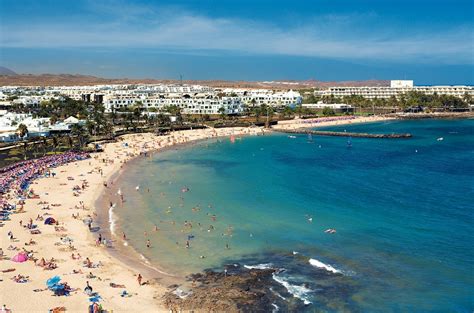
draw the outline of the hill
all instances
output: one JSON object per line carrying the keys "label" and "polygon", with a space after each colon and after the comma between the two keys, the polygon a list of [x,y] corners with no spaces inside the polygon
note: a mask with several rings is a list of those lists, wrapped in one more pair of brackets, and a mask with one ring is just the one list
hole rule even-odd
{"label": "hill", "polygon": [[17,73],[16,73],[10,69],[2,66],[0,66],[0,75],[10,76],[13,75],[17,75]]}
{"label": "hill", "polygon": [[[0,74],[0,86],[73,86],[80,85],[85,86],[90,85],[113,84],[138,84],[181,83],[177,80],[155,79],[103,78],[88,75],[72,74],[42,74],[38,75],[28,74],[17,74],[11,71],[14,74],[6,74],[2,71]],[[181,82],[187,84],[197,84],[206,85],[218,88],[229,88],[233,87],[248,88],[292,89],[321,88],[332,86],[388,86],[390,81],[379,80],[327,82],[315,80],[295,81],[296,80],[284,81],[238,81],[216,80],[186,80]]]}

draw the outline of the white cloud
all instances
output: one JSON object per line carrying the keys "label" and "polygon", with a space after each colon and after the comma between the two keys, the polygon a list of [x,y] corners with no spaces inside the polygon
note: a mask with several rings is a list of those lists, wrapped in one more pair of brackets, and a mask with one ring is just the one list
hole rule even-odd
{"label": "white cloud", "polygon": [[[1,40],[1,47],[51,48],[90,47],[113,48],[119,47],[136,48],[169,49],[178,50],[188,53],[192,51],[222,51],[235,53],[284,55],[348,59],[423,62],[438,62],[454,64],[474,64],[474,35],[472,29],[466,26],[442,31],[415,31],[409,34],[396,32],[399,30],[387,28],[371,29],[359,27],[361,16],[327,16],[301,25],[283,28],[273,24],[230,18],[212,18],[174,10],[158,11],[152,8],[126,7],[115,7],[108,12],[117,18],[103,22],[80,22],[36,25],[32,27],[25,23],[21,25],[3,25]],[[108,6],[94,7],[107,12]],[[123,12],[130,12],[129,16]]]}

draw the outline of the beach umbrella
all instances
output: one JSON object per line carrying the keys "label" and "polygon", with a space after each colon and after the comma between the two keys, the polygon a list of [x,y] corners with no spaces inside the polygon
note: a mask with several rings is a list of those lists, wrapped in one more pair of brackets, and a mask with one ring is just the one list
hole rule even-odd
{"label": "beach umbrella", "polygon": [[56,220],[54,218],[50,217],[48,217],[44,222],[44,224],[46,224],[50,225],[56,223]]}
{"label": "beach umbrella", "polygon": [[55,276],[51,278],[46,281],[46,284],[48,288],[51,288],[58,283],[61,279],[59,276]]}
{"label": "beach umbrella", "polygon": [[89,300],[91,302],[100,302],[101,300],[101,299],[100,295],[95,295],[97,296],[90,297]]}
{"label": "beach umbrella", "polygon": [[20,253],[18,254],[11,259],[12,261],[17,262],[21,262],[19,263],[27,261],[28,259],[27,255],[24,253]]}

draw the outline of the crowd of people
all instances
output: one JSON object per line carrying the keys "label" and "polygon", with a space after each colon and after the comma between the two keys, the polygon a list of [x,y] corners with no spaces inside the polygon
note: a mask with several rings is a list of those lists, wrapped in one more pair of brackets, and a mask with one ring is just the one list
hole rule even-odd
{"label": "crowd of people", "polygon": [[308,123],[315,124],[320,123],[337,121],[350,120],[356,119],[358,117],[351,115],[347,115],[349,116],[340,116],[324,117],[320,117],[312,119],[307,119],[300,121],[303,123]]}
{"label": "crowd of people", "polygon": [[89,158],[89,154],[81,152],[66,152],[66,153],[55,155],[49,155],[38,159],[19,162],[9,166],[0,169],[0,193],[4,194],[10,190],[20,193],[24,191],[32,180],[42,175],[51,175],[50,169],[67,163]]}

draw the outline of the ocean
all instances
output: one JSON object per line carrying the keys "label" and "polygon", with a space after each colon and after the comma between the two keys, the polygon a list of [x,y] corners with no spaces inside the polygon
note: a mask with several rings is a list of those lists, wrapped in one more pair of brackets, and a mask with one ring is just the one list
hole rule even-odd
{"label": "ocean", "polygon": [[[279,293],[283,302],[291,298],[304,304],[304,310],[331,312],[343,311],[388,312],[472,312],[474,290],[473,213],[474,187],[474,120],[436,120],[396,121],[329,127],[325,129],[340,131],[386,133],[412,133],[413,139],[372,139],[297,135],[293,138],[280,134],[239,138],[233,143],[227,138],[209,140],[165,151],[133,161],[115,184],[125,195],[125,202],[116,206],[113,213],[115,233],[119,236],[124,232],[128,243],[151,264],[156,264],[166,271],[185,275],[206,269],[223,270],[225,265],[234,264],[244,267],[275,268],[274,281],[283,291]],[[146,248],[148,238],[152,247]]]}

